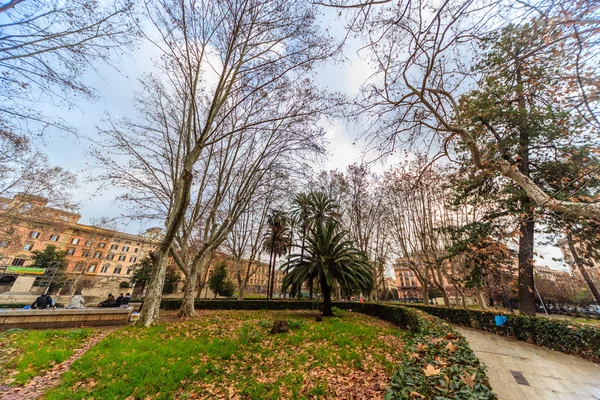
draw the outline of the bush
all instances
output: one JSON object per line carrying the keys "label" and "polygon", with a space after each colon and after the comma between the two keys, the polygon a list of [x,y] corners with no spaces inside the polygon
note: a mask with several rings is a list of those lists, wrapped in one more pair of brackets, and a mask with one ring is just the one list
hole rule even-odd
{"label": "bush", "polygon": [[123,289],[129,288],[130,286],[129,282],[128,282],[125,281],[120,283],[119,287]]}
{"label": "bush", "polygon": [[491,389],[483,366],[468,345],[467,341],[453,329],[439,319],[429,316],[418,310],[395,306],[366,303],[336,303],[337,307],[349,309],[385,320],[398,326],[410,329],[414,334],[413,340],[409,342],[401,357],[401,363],[393,375],[386,399],[445,399],[452,398],[489,400],[497,398]]}
{"label": "bush", "polygon": [[[319,302],[288,300],[282,300],[270,301],[249,299],[251,300],[221,299],[214,299],[210,300],[196,299],[194,304],[196,309],[217,310],[263,310],[267,309],[276,310],[319,310]],[[168,310],[177,310],[181,307],[182,299],[163,299],[161,302],[161,308]]]}
{"label": "bush", "polygon": [[[454,309],[412,304],[405,306],[419,309],[454,324],[461,325],[514,338],[523,341],[546,347],[553,350],[575,355],[596,362],[600,362],[600,329],[593,327],[562,320],[537,317],[512,315],[476,310]],[[506,315],[507,323],[503,326],[495,326],[495,315]]]}

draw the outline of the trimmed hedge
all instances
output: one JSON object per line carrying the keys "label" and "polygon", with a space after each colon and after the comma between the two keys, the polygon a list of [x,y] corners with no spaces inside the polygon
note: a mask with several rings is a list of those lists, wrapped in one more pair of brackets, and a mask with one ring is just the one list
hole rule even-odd
{"label": "trimmed hedge", "polygon": [[[481,364],[468,345],[467,341],[446,323],[421,311],[397,306],[369,303],[335,302],[333,306],[346,310],[358,312],[387,321],[399,327],[410,330],[413,335],[402,350],[401,362],[391,379],[390,388],[386,396],[387,400],[439,399],[469,399],[492,400],[497,398],[489,386],[485,367]],[[263,310],[267,307],[272,310],[319,310],[320,302],[288,300],[276,300],[267,302],[263,300],[195,300],[195,309],[222,310]],[[161,308],[171,310],[181,307],[181,299],[162,299]]]}
{"label": "trimmed hedge", "polygon": [[[487,311],[445,308],[423,305],[407,304],[403,306],[418,309],[452,323],[514,338],[518,340],[538,345],[600,363],[600,329],[594,327],[562,320],[539,317],[512,315]],[[495,315],[506,315],[507,323],[503,326],[495,326]]]}
{"label": "trimmed hedge", "polygon": [[[196,299],[194,305],[196,309],[215,310],[263,310],[267,309],[274,310],[318,310],[321,302],[308,301],[286,300],[271,300],[267,302],[266,300],[236,300],[224,299],[210,300]],[[182,303],[182,299],[162,299],[160,308],[167,310],[176,310],[180,308]]]}

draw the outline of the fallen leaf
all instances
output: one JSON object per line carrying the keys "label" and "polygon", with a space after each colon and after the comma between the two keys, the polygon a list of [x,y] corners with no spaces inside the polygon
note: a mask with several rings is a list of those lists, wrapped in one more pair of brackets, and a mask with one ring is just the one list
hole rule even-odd
{"label": "fallen leaf", "polygon": [[426,350],[427,349],[427,345],[422,343],[419,343],[417,346],[417,350],[418,352],[422,352]]}
{"label": "fallen leaf", "polygon": [[476,374],[474,372],[471,376],[465,371],[463,371],[463,373],[461,376],[461,380],[466,384],[472,389],[474,388]]}
{"label": "fallen leaf", "polygon": [[452,342],[449,342],[446,347],[451,354],[455,351],[456,351],[458,347]]}
{"label": "fallen leaf", "polygon": [[429,364],[423,370],[426,376],[433,376],[438,374],[442,371],[441,370],[436,368],[433,366]]}

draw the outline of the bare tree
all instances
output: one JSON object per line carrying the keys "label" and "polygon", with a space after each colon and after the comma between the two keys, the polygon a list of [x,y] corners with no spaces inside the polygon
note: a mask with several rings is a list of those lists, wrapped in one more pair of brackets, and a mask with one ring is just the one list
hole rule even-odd
{"label": "bare tree", "polygon": [[0,130],[3,140],[15,140],[29,134],[41,135],[46,127],[69,129],[66,125],[38,112],[33,105],[39,101],[41,95],[45,102],[59,100],[74,105],[74,95],[93,97],[94,91],[80,78],[86,69],[97,67],[99,61],[109,62],[114,49],[131,43],[136,31],[134,19],[129,17],[134,3],[127,0],[117,0],[99,5],[95,0],[77,0],[64,2],[56,0],[10,0],[0,5]]}
{"label": "bare tree", "polygon": [[[290,2],[235,0],[197,3],[185,0],[162,0],[147,6],[147,16],[158,33],[156,40],[150,33],[146,34],[162,52],[160,63],[163,80],[151,79],[151,95],[142,101],[151,103],[150,110],[141,110],[147,122],[127,124],[135,129],[135,134],[116,128],[110,131],[114,141],[129,161],[100,156],[112,172],[116,181],[127,186],[132,180],[140,191],[135,197],[152,205],[153,211],[160,210],[165,217],[165,237],[152,256],[154,266],[139,324],[147,326],[157,320],[167,258],[178,231],[181,227],[190,204],[196,164],[209,147],[225,140],[238,131],[255,131],[280,119],[258,111],[273,101],[271,112],[281,115],[274,103],[288,96],[287,106],[291,105],[289,97],[296,94],[292,86],[301,91],[298,80],[318,62],[332,54],[331,42],[319,33],[315,24],[315,8],[302,3]],[[158,143],[166,143],[174,163],[160,164],[164,156]],[[303,100],[315,93],[305,89]],[[229,219],[223,231],[225,238],[227,228],[233,221]],[[266,136],[274,133],[272,125]],[[244,115],[250,119],[243,123]]]}
{"label": "bare tree", "polygon": [[522,54],[517,62],[524,63],[532,61],[537,57],[558,56],[564,61],[556,70],[560,78],[556,93],[564,102],[565,110],[578,112],[592,135],[597,124],[598,106],[597,65],[599,10],[595,1],[572,2],[526,1],[515,4],[496,1],[465,0],[432,4],[425,0],[413,0],[399,3],[383,1],[343,1],[323,2],[327,5],[347,8],[351,14],[351,27],[363,33],[372,55],[376,71],[371,80],[365,84],[361,102],[362,110],[375,118],[373,133],[379,140],[382,151],[387,151],[403,142],[418,144],[434,141],[441,154],[450,157],[453,145],[462,146],[468,150],[471,163],[478,168],[499,173],[521,187],[536,205],[547,210],[573,215],[600,218],[600,204],[592,200],[576,201],[554,197],[533,181],[524,170],[504,158],[501,153],[486,151],[470,120],[464,116],[464,111],[461,107],[461,96],[478,85],[480,76],[473,68],[479,60],[480,45],[509,21],[519,22],[530,20],[531,29],[524,32],[538,32],[545,38],[539,45]]}

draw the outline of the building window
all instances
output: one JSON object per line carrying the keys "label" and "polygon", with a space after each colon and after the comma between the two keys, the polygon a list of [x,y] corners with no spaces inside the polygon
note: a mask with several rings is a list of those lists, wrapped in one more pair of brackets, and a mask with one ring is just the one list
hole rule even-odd
{"label": "building window", "polygon": [[74,254],[75,250],[75,249],[70,248],[72,249],[67,249],[66,251],[66,255],[71,256]]}
{"label": "building window", "polygon": [[82,257],[88,257],[90,253],[88,250],[84,250],[82,253]]}
{"label": "building window", "polygon": [[20,212],[26,212],[32,209],[32,204],[28,203],[26,203],[22,205],[20,209]]}
{"label": "building window", "polygon": [[127,276],[128,275],[131,275],[133,271],[133,270],[132,268],[128,268],[126,271]]}
{"label": "building window", "polygon": [[27,243],[23,248],[23,250],[27,250],[28,251],[32,249],[33,248],[33,244],[31,243]]}
{"label": "building window", "polygon": [[59,215],[59,219],[63,221],[67,222],[69,221],[69,217],[65,215],[61,215],[60,217]]}
{"label": "building window", "polygon": [[96,268],[96,265],[94,264],[90,265],[88,268],[88,272],[94,272]]}
{"label": "building window", "polygon": [[112,250],[116,250],[118,249],[118,245],[114,244],[112,244],[110,248]]}
{"label": "building window", "polygon": [[125,261],[126,257],[126,255],[120,255],[118,259],[118,261]]}
{"label": "building window", "polygon": [[77,245],[80,241],[80,239],[78,238],[74,238],[71,240],[71,244],[73,244]]}
{"label": "building window", "polygon": [[25,258],[14,258],[11,265],[14,266],[23,266],[26,260]]}
{"label": "building window", "polygon": [[57,235],[51,235],[50,237],[50,241],[55,241],[55,242],[59,240],[59,236]]}
{"label": "building window", "polygon": [[40,236],[40,232],[36,231],[32,231],[30,235],[30,237],[35,239],[39,237]]}
{"label": "building window", "polygon": [[6,241],[0,241],[0,248],[2,247],[6,247],[8,246],[8,242]]}
{"label": "building window", "polygon": [[104,265],[101,269],[101,273],[107,273],[109,266],[110,265],[105,264],[107,265]]}
{"label": "building window", "polygon": [[134,251],[134,253],[137,253],[138,252],[138,248],[135,248]]}
{"label": "building window", "polygon": [[123,268],[117,267],[116,266],[113,272],[115,274],[120,274],[122,269]]}
{"label": "building window", "polygon": [[101,258],[102,256],[102,252],[95,252],[93,257],[97,259]]}
{"label": "building window", "polygon": [[125,244],[129,244],[128,245],[132,243],[130,241],[126,241]]}
{"label": "building window", "polygon": [[115,255],[113,254],[108,254],[106,258],[108,260],[113,260]]}
{"label": "building window", "polygon": [[123,246],[123,251],[125,252],[129,251],[129,246]]}
{"label": "building window", "polygon": [[87,242],[86,240],[85,246],[89,246],[88,247],[92,246],[93,242],[89,240]]}
{"label": "building window", "polygon": [[137,258],[132,256],[129,261],[133,263],[137,261]]}
{"label": "building window", "polygon": [[77,271],[81,271],[83,268],[83,264],[81,263],[77,263],[79,264],[76,264],[75,270]]}
{"label": "building window", "polygon": [[101,248],[105,248],[106,244],[107,243],[99,243],[98,247]]}

